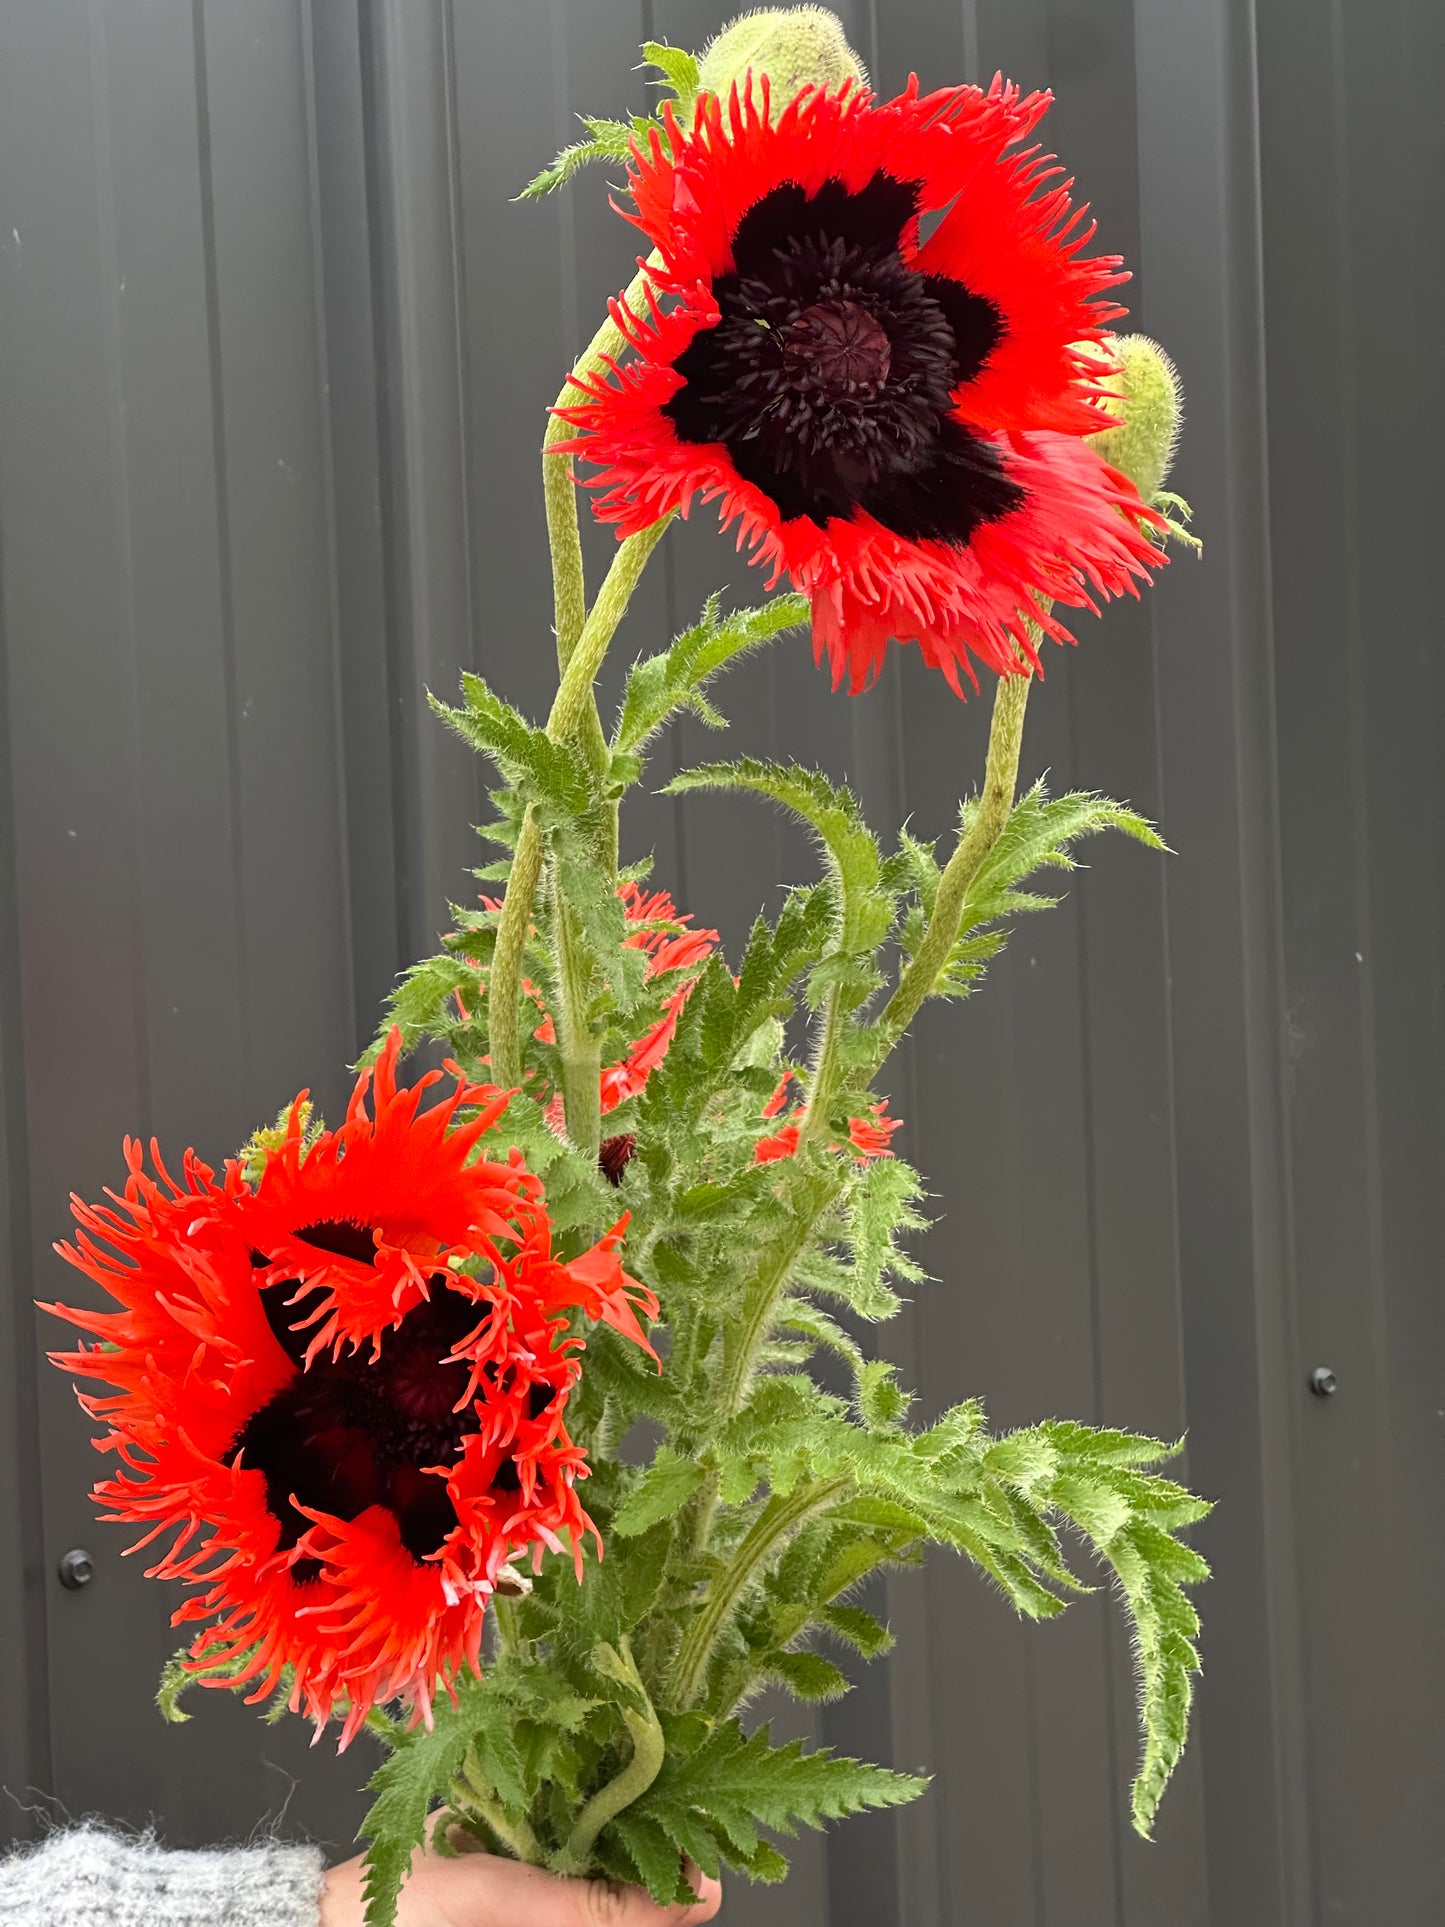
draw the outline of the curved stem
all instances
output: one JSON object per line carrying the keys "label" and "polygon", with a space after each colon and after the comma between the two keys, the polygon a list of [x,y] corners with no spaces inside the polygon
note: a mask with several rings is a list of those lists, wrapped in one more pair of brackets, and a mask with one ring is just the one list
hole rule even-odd
{"label": "curved stem", "polygon": [[666,1750],[662,1728],[624,1637],[618,1650],[603,1644],[593,1656],[601,1671],[629,1686],[643,1699],[644,1713],[625,1706],[621,1711],[634,1748],[628,1764],[588,1801],[574,1824],[567,1842],[552,1864],[557,1872],[579,1874],[587,1871],[596,1840],[603,1827],[645,1793],[660,1772]]}
{"label": "curved stem", "polygon": [[[507,1088],[520,1083],[522,1071],[517,1006],[521,962],[528,934],[542,862],[541,828],[529,811],[517,844],[500,924],[489,990],[489,1043],[494,1081]],[[542,467],[544,504],[551,560],[559,680],[563,680],[587,624],[585,577],[571,458],[555,449],[575,432],[551,413],[544,436]],[[609,317],[574,364],[573,375],[590,376],[626,345],[621,331]],[[585,754],[598,770],[605,765],[606,744],[594,701],[580,705]],[[643,294],[644,278],[640,272],[622,297],[627,306],[634,307]],[[576,397],[570,376],[554,406],[565,409]],[[619,607],[608,640],[622,611]]]}
{"label": "curved stem", "polygon": [[1013,806],[1026,706],[1032,677],[1024,673],[1000,678],[992,717],[984,783],[977,810],[942,873],[934,905],[922,940],[876,1024],[880,1045],[876,1062],[881,1062],[901,1038],[926,998],[931,994],[959,936],[971,886],[1006,825]]}
{"label": "curved stem", "polygon": [[[587,614],[584,566],[571,455],[558,452],[557,445],[571,439],[576,431],[554,412],[549,417],[543,445],[543,492],[553,576],[554,616],[559,675],[564,675],[581,637]],[[554,410],[568,408],[578,398],[575,378],[594,375],[626,346],[622,332],[609,315],[581,355],[554,403]],[[605,741],[594,703],[591,721],[583,720],[593,760]],[[633,311],[644,295],[645,278],[640,270],[621,298],[624,305]]]}
{"label": "curved stem", "polygon": [[518,1005],[521,971],[543,859],[543,834],[534,809],[527,809],[514,853],[498,925],[487,999],[488,1033],[492,1078],[501,1088],[511,1089],[521,1085],[522,1067]]}
{"label": "curved stem", "polygon": [[678,1712],[688,1711],[702,1694],[716,1646],[758,1569],[801,1522],[852,1485],[848,1475],[815,1484],[804,1483],[786,1496],[773,1494],[721,1573],[713,1580],[706,1600],[689,1624],[673,1666],[668,1703]]}
{"label": "curved stem", "polygon": [[547,734],[556,742],[577,735],[589,710],[596,717],[593,685],[609,645],[639,579],[671,516],[666,517],[620,543],[602,586],[569,657],[547,724]]}
{"label": "curved stem", "polygon": [[473,1748],[469,1747],[462,1764],[461,1776],[453,1785],[453,1804],[478,1816],[518,1860],[534,1866],[545,1865],[545,1856],[527,1819],[509,1820],[489,1783],[482,1774]]}
{"label": "curved stem", "polygon": [[513,1599],[494,1594],[490,1604],[493,1623],[497,1630],[498,1651],[502,1656],[517,1657],[521,1655],[522,1643],[517,1629],[515,1603]]}
{"label": "curved stem", "polygon": [[839,1080],[839,1063],[844,1025],[846,1021],[841,991],[836,985],[828,995],[821,1045],[814,1070],[805,1113],[799,1127],[798,1148],[826,1133],[829,1116]]}
{"label": "curved stem", "polygon": [[577,920],[567,903],[554,870],[552,905],[557,967],[557,1030],[561,1067],[561,1084],[567,1133],[575,1147],[592,1161],[597,1157],[601,1139],[601,1106],[600,1102],[601,1040],[593,1034],[587,1015],[589,972]]}
{"label": "curved stem", "polygon": [[736,1416],[745,1402],[759,1358],[766,1343],[777,1304],[794,1265],[812,1237],[820,1217],[834,1198],[835,1186],[814,1175],[810,1181],[815,1188],[783,1237],[769,1250],[749,1292],[746,1306],[739,1324],[725,1332],[723,1365],[717,1400],[718,1423],[725,1424]]}

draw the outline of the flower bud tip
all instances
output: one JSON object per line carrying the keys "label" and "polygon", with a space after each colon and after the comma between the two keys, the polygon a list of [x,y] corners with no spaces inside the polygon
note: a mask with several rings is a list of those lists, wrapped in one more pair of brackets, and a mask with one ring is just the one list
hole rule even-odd
{"label": "flower bud tip", "polygon": [[806,5],[789,8],[762,9],[742,15],[725,26],[704,51],[699,64],[699,91],[724,95],[751,70],[755,79],[766,74],[775,112],[810,84],[831,89],[849,78],[866,87],[868,77],[863,62],[849,44],[839,19],[825,7]]}

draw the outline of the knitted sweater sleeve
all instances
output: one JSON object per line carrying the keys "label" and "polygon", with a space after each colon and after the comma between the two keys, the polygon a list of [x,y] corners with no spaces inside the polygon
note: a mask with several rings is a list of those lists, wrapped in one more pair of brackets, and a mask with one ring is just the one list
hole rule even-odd
{"label": "knitted sweater sleeve", "polygon": [[55,1834],[36,1847],[22,1850],[0,1862],[0,1922],[6,1927],[317,1927],[324,1866],[319,1849],[269,1844],[225,1850],[165,1851],[149,1839],[129,1839],[89,1826]]}

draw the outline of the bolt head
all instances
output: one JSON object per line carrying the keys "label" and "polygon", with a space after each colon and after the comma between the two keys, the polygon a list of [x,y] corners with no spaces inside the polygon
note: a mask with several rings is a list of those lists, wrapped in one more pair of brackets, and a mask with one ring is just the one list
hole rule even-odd
{"label": "bolt head", "polygon": [[1317,1366],[1310,1374],[1309,1383],[1312,1393],[1319,1397],[1329,1397],[1337,1391],[1338,1381],[1335,1372],[1327,1366]]}
{"label": "bolt head", "polygon": [[94,1576],[94,1567],[91,1555],[84,1548],[73,1548],[64,1554],[58,1563],[58,1574],[61,1584],[71,1590],[78,1590],[91,1583]]}

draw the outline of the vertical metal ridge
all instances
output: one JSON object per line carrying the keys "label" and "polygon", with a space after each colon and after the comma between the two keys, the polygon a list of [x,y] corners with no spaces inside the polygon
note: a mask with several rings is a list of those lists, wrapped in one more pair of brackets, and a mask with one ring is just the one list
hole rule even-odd
{"label": "vertical metal ridge", "polygon": [[391,761],[391,812],[397,965],[409,957],[416,922],[415,885],[407,855],[411,840],[412,810],[404,773],[407,769],[401,612],[403,567],[394,535],[399,510],[396,439],[383,375],[390,356],[390,321],[384,261],[388,195],[382,164],[384,134],[381,98],[384,42],[375,17],[382,0],[357,0],[366,195],[370,235],[369,262],[371,313],[376,372],[374,402],[378,463],[378,549],[385,614],[384,626],[387,734]]}
{"label": "vertical metal ridge", "polygon": [[224,723],[227,769],[227,800],[233,911],[236,921],[237,1020],[245,1101],[251,1103],[251,997],[248,920],[244,882],[244,833],[239,730],[233,558],[224,391],[221,308],[217,257],[205,16],[206,0],[191,0],[197,144],[197,162],[207,334],[212,466],[216,506],[217,576],[220,659],[225,709]]}
{"label": "vertical metal ridge", "polygon": [[[338,509],[333,442],[329,422],[332,382],[327,326],[327,308],[318,119],[314,0],[297,0],[307,158],[307,201],[312,270],[313,346],[318,373],[318,388],[323,400],[323,422],[320,440],[329,618],[327,640],[330,668],[333,729],[337,748],[335,795],[339,833],[345,846],[349,820],[348,793],[352,774],[346,752],[343,645],[338,546]],[[345,1008],[350,1054],[360,1052],[353,864],[343,861],[339,866],[345,984],[339,989]]]}
{"label": "vertical metal ridge", "polygon": [[[565,193],[554,196],[558,241],[560,278],[565,338],[569,345],[569,366],[585,345],[581,323],[576,264],[575,198]],[[559,150],[574,137],[573,121],[567,110],[569,75],[567,24],[568,0],[548,0],[548,30],[554,58],[555,84],[552,105]]]}
{"label": "vertical metal ridge", "polygon": [[[141,832],[140,678],[135,623],[134,560],[122,361],[116,289],[119,277],[106,62],[105,8],[91,0],[89,31],[92,136],[94,140],[97,220],[103,263],[103,283],[99,305],[103,316],[103,339],[109,389],[106,412],[111,486],[117,521],[115,563],[123,582],[124,629],[130,702],[128,722],[135,754],[136,792],[132,797],[138,836]],[[151,1044],[147,989],[147,934],[143,902],[138,900],[132,908],[130,1005],[135,1036],[139,1097],[147,1134],[153,1127]]]}
{"label": "vertical metal ridge", "polygon": [[1340,237],[1336,304],[1340,367],[1347,372],[1338,402],[1340,470],[1346,495],[1341,563],[1346,674],[1349,694],[1349,769],[1352,812],[1351,887],[1357,942],[1362,1130],[1365,1145],[1364,1204],[1375,1394],[1376,1446],[1382,1466],[1390,1461],[1390,1359],[1384,1214],[1378,1011],[1375,988],[1374,895],[1371,879],[1371,812],[1367,725],[1367,679],[1363,657],[1362,567],[1357,479],[1360,474],[1359,396],[1352,374],[1358,363],[1352,260],[1350,117],[1342,0],[1330,0],[1329,29],[1333,93],[1335,206]]}
{"label": "vertical metal ridge", "polygon": [[0,1569],[0,1593],[6,1637],[0,1640],[0,1698],[11,1713],[0,1725],[0,1793],[26,1812],[24,1797],[53,1787],[53,1752],[47,1688],[49,1667],[43,1503],[39,1475],[38,1333],[35,1320],[26,1073],[22,1031],[22,994],[19,950],[15,791],[8,692],[8,636],[4,559],[5,530],[0,526],[0,1279],[12,1294],[5,1321],[10,1341],[8,1439],[0,1501],[7,1555]]}
{"label": "vertical metal ridge", "polygon": [[982,82],[981,64],[982,60],[978,16],[978,0],[959,0],[962,22],[965,78],[977,84]]}
{"label": "vertical metal ridge", "polygon": [[[1172,601],[1167,582],[1151,615],[1157,630],[1172,607],[1171,651],[1160,657],[1161,737],[1169,829],[1194,855],[1189,873],[1175,873],[1166,900],[1184,1361],[1193,1475],[1217,1495],[1222,1481],[1232,1503],[1204,1536],[1221,1576],[1211,1592],[1213,1637],[1234,1640],[1236,1666],[1216,1679],[1193,1744],[1202,1759],[1208,1905],[1230,1911],[1241,1927],[1303,1927],[1310,1914],[1297,1853],[1300,1688],[1292,1526],[1288,1345],[1289,1260],[1279,983],[1281,915],[1265,415],[1265,300],[1255,15],[1249,0],[1188,13],[1141,4],[1135,10],[1139,78],[1141,218],[1151,319],[1217,412],[1186,446],[1206,511],[1219,512],[1213,576],[1187,611]],[[1231,643],[1206,685],[1196,654],[1219,626]],[[1205,928],[1217,956],[1212,981],[1201,971]],[[1219,1378],[1228,1359],[1237,1390],[1226,1407]]]}
{"label": "vertical metal ridge", "polygon": [[448,125],[442,15],[392,0],[371,0],[367,9],[371,139],[375,147],[376,280],[380,292],[377,359],[386,479],[383,541],[390,547],[395,593],[396,708],[402,867],[407,874],[405,956],[431,946],[457,879],[471,859],[471,828],[481,801],[477,760],[456,743],[432,738],[424,698],[430,671],[446,662],[449,688],[459,630],[470,621],[471,539],[463,501],[466,398],[459,390],[458,293],[453,283],[460,258],[451,202],[455,178],[455,114]]}
{"label": "vertical metal ridge", "polygon": [[[455,0],[443,0],[441,17],[442,85],[445,117],[448,208],[451,249],[453,314],[456,356],[456,386],[463,426],[467,420],[472,392],[468,319],[465,232],[462,209],[462,187],[455,45]],[[473,531],[472,437],[464,432],[460,436],[459,463],[460,508],[464,532],[465,660],[474,666],[479,633],[476,588],[476,558]]]}
{"label": "vertical metal ridge", "polygon": [[[1081,1146],[1090,1328],[1090,1370],[1093,1400],[1092,1423],[1107,1424],[1102,1323],[1101,1264],[1099,1245],[1096,1072],[1090,992],[1092,975],[1087,920],[1082,914],[1076,921],[1075,955],[1082,1020],[1079,1029],[1080,1080],[1084,1125]],[[1110,1850],[1116,1927],[1124,1927],[1125,1890],[1123,1858],[1124,1804],[1119,1792],[1122,1778],[1122,1753],[1119,1730],[1119,1697],[1112,1623],[1105,1621],[1101,1634],[1102,1668],[1105,1688],[1107,1764],[1113,1795],[1110,1801]],[[1082,769],[1076,678],[1066,684],[1070,746],[1075,773]]]}

